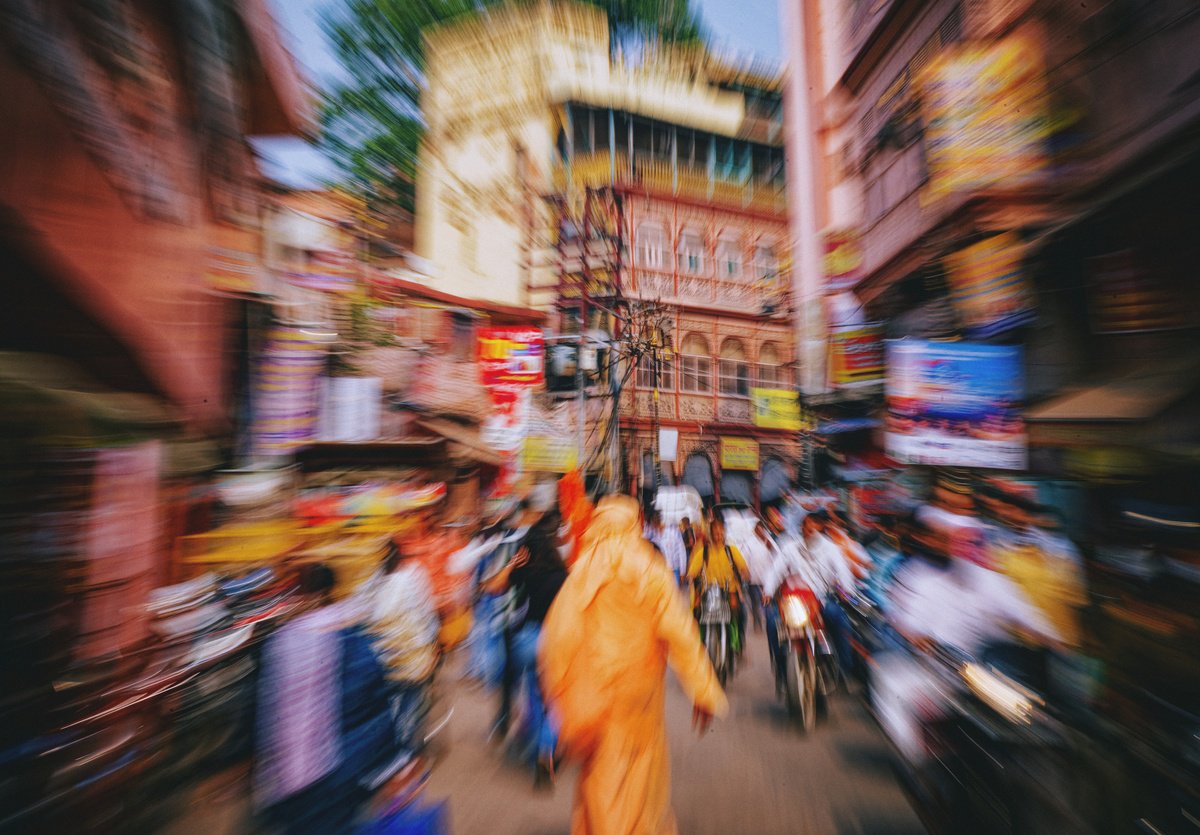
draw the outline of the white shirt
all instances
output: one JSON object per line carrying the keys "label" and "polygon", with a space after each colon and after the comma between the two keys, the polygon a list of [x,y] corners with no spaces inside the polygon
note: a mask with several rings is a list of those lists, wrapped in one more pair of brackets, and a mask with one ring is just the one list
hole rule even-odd
{"label": "white shirt", "polygon": [[655,544],[663,554],[669,567],[679,576],[685,575],[687,568],[688,556],[680,530],[674,526],[666,526],[659,530],[648,528],[646,538]]}
{"label": "white shirt", "polygon": [[890,614],[895,625],[906,635],[928,638],[969,652],[978,651],[983,645],[1006,636],[1008,628],[1019,627],[1044,637],[1059,639],[1056,631],[1016,585],[999,573],[963,560],[956,560],[944,570],[918,558],[900,570],[892,595]]}
{"label": "white shirt", "polygon": [[763,594],[768,597],[774,597],[785,581],[791,577],[796,577],[811,588],[816,595],[823,595],[825,591],[824,580],[816,570],[808,554],[807,547],[802,537],[787,535],[779,539],[773,552],[773,560],[763,578]]}
{"label": "white shirt", "polygon": [[762,586],[766,577],[772,566],[776,561],[775,551],[776,547],[774,543],[765,543],[756,535],[750,535],[739,548],[746,562],[752,584]]}
{"label": "white shirt", "polygon": [[839,587],[849,590],[854,588],[855,576],[843,551],[837,544],[823,534],[815,533],[808,542],[808,550],[816,569],[821,575],[827,592]]}

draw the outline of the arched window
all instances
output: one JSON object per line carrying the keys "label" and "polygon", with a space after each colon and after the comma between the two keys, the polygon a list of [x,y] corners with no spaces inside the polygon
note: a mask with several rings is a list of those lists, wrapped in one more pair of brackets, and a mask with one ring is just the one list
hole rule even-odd
{"label": "arched window", "polygon": [[[693,487],[707,504],[715,496],[713,473],[712,466],[707,456],[702,453],[692,453],[685,462],[682,481],[685,485]],[[693,524],[699,520],[692,519]]]}
{"label": "arched window", "polygon": [[718,372],[720,393],[728,395],[748,397],[750,386],[750,367],[744,347],[741,341],[735,338],[728,338],[721,344]]}
{"label": "arched window", "polygon": [[678,260],[678,270],[683,273],[700,274],[704,272],[704,244],[703,237],[700,232],[694,229],[684,229],[680,234],[677,250]]}
{"label": "arched window", "polygon": [[716,260],[719,278],[729,280],[741,278],[743,270],[743,261],[741,243],[736,236],[729,234],[723,234],[718,240],[716,250]]}
{"label": "arched window", "polygon": [[759,351],[758,376],[759,386],[763,388],[790,388],[791,385],[787,368],[783,366],[778,348],[773,342],[763,343]]}
{"label": "arched window", "polygon": [[709,345],[703,337],[693,333],[684,337],[679,353],[680,375],[680,388],[682,392],[707,394],[712,392],[712,357]]}
{"label": "arched window", "polygon": [[661,225],[651,222],[646,222],[638,226],[636,239],[637,245],[636,255],[638,265],[645,268],[662,270],[664,262],[665,235]]}

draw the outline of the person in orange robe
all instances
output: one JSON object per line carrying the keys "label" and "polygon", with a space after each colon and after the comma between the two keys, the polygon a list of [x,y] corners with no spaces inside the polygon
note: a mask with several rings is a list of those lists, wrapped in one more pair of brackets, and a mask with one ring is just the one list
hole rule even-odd
{"label": "person in orange robe", "polygon": [[670,803],[670,781],[665,714],[665,670],[668,660],[694,705],[694,722],[703,734],[713,716],[725,715],[727,703],[701,642],[697,625],[670,572],[644,537],[637,502],[629,496],[608,496],[599,502],[583,536],[581,553],[544,622],[539,659],[544,695],[558,726],[562,756],[582,762],[573,813],[572,835],[671,835],[677,829]]}

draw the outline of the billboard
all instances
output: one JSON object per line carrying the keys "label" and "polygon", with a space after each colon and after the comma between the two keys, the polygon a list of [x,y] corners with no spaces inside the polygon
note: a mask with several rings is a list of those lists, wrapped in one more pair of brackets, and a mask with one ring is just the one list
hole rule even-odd
{"label": "billboard", "polygon": [[829,230],[822,235],[823,247],[823,268],[827,292],[834,293],[853,288],[862,279],[863,254],[858,231],[853,229]]}
{"label": "billboard", "polygon": [[493,327],[480,329],[478,335],[478,360],[481,382],[488,387],[510,385],[535,386],[543,385],[545,380],[544,365],[545,352],[543,335],[541,329],[528,327]]}
{"label": "billboard", "polygon": [[833,328],[830,334],[830,382],[834,387],[843,388],[879,383],[884,377],[885,359],[882,324],[843,326]]}
{"label": "billboard", "polygon": [[795,390],[781,389],[752,388],[750,392],[753,424],[757,427],[798,431],[804,428],[798,394]]}
{"label": "billboard", "polygon": [[918,77],[925,130],[926,155],[930,173],[928,191],[933,197],[1001,185],[1005,188],[1022,188],[1040,181],[1048,165],[1047,139],[1052,129],[1047,114],[1040,50],[1028,36],[1015,35],[994,43],[970,43],[950,48],[933,60]]}
{"label": "billboard", "polygon": [[944,259],[953,301],[969,337],[986,338],[1030,322],[1034,317],[1034,299],[1022,270],[1024,246],[1018,234],[1007,232],[986,239],[951,254]]}
{"label": "billboard", "polygon": [[720,437],[720,454],[721,468],[725,470],[744,470],[757,472],[759,468],[759,446],[757,441],[748,438]]}
{"label": "billboard", "polygon": [[1027,443],[1021,408],[1024,392],[1021,348],[1014,346],[898,340],[887,342],[887,452],[893,459],[911,464],[1009,469],[1025,469],[1027,461]]}

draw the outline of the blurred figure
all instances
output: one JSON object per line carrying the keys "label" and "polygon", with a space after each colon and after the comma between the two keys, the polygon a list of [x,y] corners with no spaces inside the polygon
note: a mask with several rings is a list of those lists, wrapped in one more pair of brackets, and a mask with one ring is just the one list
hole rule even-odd
{"label": "blurred figure", "polygon": [[507,522],[509,530],[489,565],[489,573],[485,575],[482,586],[485,592],[498,595],[496,613],[492,621],[499,637],[500,657],[500,703],[493,729],[493,739],[502,740],[508,735],[514,695],[519,683],[519,667],[516,657],[515,636],[524,620],[524,603],[507,583],[496,584],[491,581],[503,573],[525,545],[525,539],[540,515],[524,500]]}
{"label": "blurred figure", "polygon": [[524,544],[505,568],[488,582],[487,591],[495,592],[512,589],[521,615],[521,622],[509,624],[514,632],[512,640],[514,672],[519,684],[524,688],[526,722],[539,785],[553,779],[556,736],[547,713],[537,675],[537,651],[543,623],[552,603],[566,579],[567,572],[557,547],[559,525],[556,517],[547,514],[530,532]]}
{"label": "blurred figure", "polygon": [[679,528],[686,553],[690,555],[695,547],[697,542],[697,534],[692,525],[690,518],[685,516],[680,522]]}
{"label": "blurred figure", "polygon": [[745,558],[737,547],[726,542],[725,525],[719,514],[714,514],[710,522],[707,540],[700,542],[693,550],[686,574],[688,581],[699,581],[702,588],[715,584],[730,594],[737,628],[733,646],[735,652],[740,654],[744,641],[746,617],[745,606],[739,591],[750,583],[750,572]]}
{"label": "blurred figure", "polygon": [[[913,554],[897,573],[888,612],[892,625],[909,644],[922,653],[942,645],[974,656],[986,645],[1009,636],[1011,630],[1021,630],[1042,641],[1055,644],[1060,636],[1017,586],[999,573],[966,559],[951,559],[948,538],[917,518],[903,549]],[[938,704],[936,683],[921,663],[908,654],[894,653],[880,660],[872,697],[881,723],[895,745],[910,762],[919,762],[924,756],[919,734],[918,705]]]}
{"label": "blurred figure", "polygon": [[1066,647],[1077,648],[1080,642],[1079,608],[1086,602],[1086,586],[1081,557],[1070,541],[1064,537],[1053,535],[1034,524],[1040,512],[1044,519],[1045,512],[1034,501],[1021,496],[1000,492],[996,506],[1002,525],[992,537],[990,557],[995,568],[1004,573],[1019,586],[1054,626]]}
{"label": "blurred figure", "polygon": [[646,538],[652,542],[663,555],[676,578],[677,583],[681,583],[687,569],[688,555],[684,538],[679,528],[669,528],[664,525],[661,514],[657,509],[651,509],[647,517]]}
{"label": "blurred figure", "polygon": [[415,752],[420,721],[421,705],[433,674],[438,655],[438,620],[429,579],[424,568],[392,542],[384,567],[384,575],[370,580],[364,589],[368,606],[369,628],[386,669],[387,678],[392,687],[393,713],[396,721],[398,742],[406,751]]}
{"label": "blurred figure", "polygon": [[822,618],[833,642],[839,664],[843,670],[849,669],[851,663],[850,624],[838,598],[839,594],[850,595],[854,591],[856,578],[845,552],[827,533],[833,526],[825,512],[817,511],[806,516],[802,526],[808,551],[816,572],[821,577],[820,586],[812,588],[822,602]]}
{"label": "blurred figure", "polygon": [[582,551],[545,622],[541,658],[542,683],[553,714],[561,721],[560,738],[565,754],[582,762],[572,822],[572,835],[675,833],[676,825],[670,806],[669,766],[665,722],[665,668],[668,660],[694,705],[694,723],[703,733],[713,716],[725,714],[727,704],[700,641],[697,626],[674,585],[669,570],[656,559],[649,544],[642,538],[637,501],[626,496],[609,496],[600,501],[584,538]]}
{"label": "blurred figure", "polygon": [[366,786],[370,775],[390,761],[397,750],[383,667],[359,623],[360,602],[355,598],[333,603],[334,573],[326,566],[317,564],[303,569],[300,588],[307,610],[279,629],[264,647],[259,695],[258,740],[254,779],[254,803],[269,821],[286,833],[346,832],[368,794]]}
{"label": "blurred figure", "polygon": [[755,525],[754,534],[746,543],[745,556],[749,572],[750,580],[748,588],[748,603],[756,631],[761,632],[763,628],[763,588],[766,577],[776,560],[776,544],[765,523],[759,522]]}

